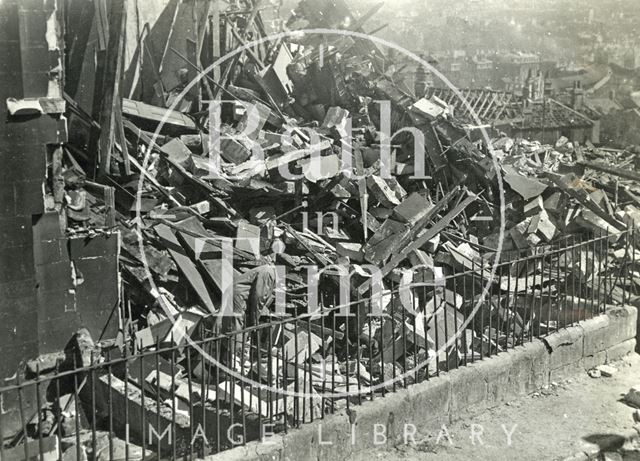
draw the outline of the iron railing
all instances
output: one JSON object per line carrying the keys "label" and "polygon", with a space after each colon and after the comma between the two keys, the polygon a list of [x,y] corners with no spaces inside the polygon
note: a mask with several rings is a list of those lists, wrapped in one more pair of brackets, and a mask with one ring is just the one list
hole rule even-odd
{"label": "iron railing", "polygon": [[95,459],[100,452],[103,459],[199,458],[272,433],[282,432],[349,407],[515,347],[604,312],[609,304],[627,303],[636,288],[631,274],[635,260],[635,234],[633,230],[590,238],[573,236],[554,244],[477,259],[453,252],[457,270],[440,275],[427,266],[414,269],[423,279],[406,286],[396,284],[376,298],[358,299],[347,305],[350,316],[339,316],[345,312],[336,295],[322,296],[319,311],[291,318],[264,317],[257,326],[217,337],[202,323],[189,337],[170,335],[148,350],[129,353],[130,347],[113,347],[102,352],[70,351],[48,374],[36,369],[27,381],[18,373],[13,384],[0,388],[0,459],[24,458],[59,459],[65,450],[72,450],[80,460],[83,452]]}

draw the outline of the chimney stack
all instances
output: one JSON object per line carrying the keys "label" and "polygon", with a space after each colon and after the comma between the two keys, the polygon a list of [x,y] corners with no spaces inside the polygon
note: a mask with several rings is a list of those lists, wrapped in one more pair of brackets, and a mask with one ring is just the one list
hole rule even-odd
{"label": "chimney stack", "polygon": [[572,108],[575,110],[580,110],[583,108],[584,98],[584,94],[581,83],[580,81],[575,81],[572,92]]}
{"label": "chimney stack", "polygon": [[544,96],[548,98],[554,97],[553,96],[553,87],[552,82],[550,77],[550,73],[548,70],[545,75],[544,84]]}
{"label": "chimney stack", "polygon": [[528,73],[528,74],[524,82],[522,89],[522,96],[524,100],[525,100],[529,99],[533,97],[532,92],[532,72],[529,68]]}
{"label": "chimney stack", "polygon": [[534,88],[535,94],[533,99],[538,100],[542,99],[543,95],[544,87],[544,78],[541,70],[538,70],[535,81],[534,86],[535,84]]}

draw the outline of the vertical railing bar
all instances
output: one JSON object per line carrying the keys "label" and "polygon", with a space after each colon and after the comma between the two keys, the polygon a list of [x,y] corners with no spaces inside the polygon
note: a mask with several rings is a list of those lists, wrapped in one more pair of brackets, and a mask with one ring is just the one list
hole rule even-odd
{"label": "vertical railing bar", "polygon": [[440,347],[440,337],[438,325],[438,316],[440,315],[439,308],[437,301],[437,294],[438,288],[434,283],[432,296],[434,309],[434,313],[432,317],[433,321],[435,337],[435,341],[436,361],[435,359],[436,367],[436,376],[440,376],[440,359],[439,355]]}
{"label": "vertical railing bar", "polygon": [[[488,293],[485,288],[484,283],[484,269],[485,265],[484,260],[484,255],[480,254],[480,265],[479,269],[480,277],[480,282],[481,286],[480,288],[481,292],[480,293],[481,298],[480,323],[481,330],[480,336],[481,340],[480,357],[481,362],[484,358],[485,332],[484,315],[486,299],[485,293],[489,294]],[[490,349],[490,343],[489,345],[489,351]]]}
{"label": "vertical railing bar", "polygon": [[193,372],[191,360],[191,352],[192,348],[190,345],[186,347],[186,359],[187,373],[186,377],[187,379],[189,414],[189,432],[190,436],[189,443],[189,460],[193,460],[194,449],[193,445],[194,433],[194,419],[195,414],[194,412],[192,394],[193,396],[193,385],[192,381],[193,377]]}
{"label": "vertical railing bar", "polygon": [[22,395],[21,378],[21,372],[17,372],[17,384],[18,402],[20,413],[20,417],[22,428],[22,434],[24,441],[24,448],[25,460],[29,460],[29,450],[27,440],[27,430],[26,419],[24,413],[24,404]]}
{"label": "vertical railing bar", "polygon": [[[395,315],[395,299],[396,298],[392,297],[391,302],[391,320],[392,342],[392,355],[391,359],[392,373],[392,391],[396,393],[396,337],[395,324],[396,320]],[[393,282],[391,285],[393,290]],[[348,389],[348,382],[347,384],[347,391]]]}
{"label": "vertical railing bar", "polygon": [[[175,376],[176,372],[175,367],[175,350],[177,346],[175,339],[174,333],[172,330],[171,335],[170,367],[171,373],[171,403],[172,425],[171,429],[172,439],[172,451],[173,459],[177,459],[176,442],[176,406],[175,383]],[[158,384],[160,384],[160,379],[158,379]]]}
{"label": "vertical railing bar", "polygon": [[[493,318],[493,297],[494,293],[493,291],[494,287],[493,283],[487,284],[487,291],[488,321],[487,332],[488,348],[488,352],[487,357],[491,357],[493,351],[492,338]],[[484,264],[481,270],[481,275],[484,271]],[[488,259],[491,256],[487,256]]]}
{"label": "vertical railing bar", "polygon": [[[537,259],[540,263],[540,277],[539,281],[540,285],[540,300],[538,308],[538,316],[539,320],[538,325],[538,332],[537,337],[541,339],[542,335],[541,328],[543,320],[544,292],[544,288],[545,284],[544,282],[545,272],[545,248],[546,247],[542,246],[541,251],[537,251]],[[536,262],[536,274],[537,272],[537,260]],[[546,329],[548,332],[548,324]]]}
{"label": "vertical railing bar", "polygon": [[[453,298],[454,313],[455,343],[455,352],[456,364],[455,368],[458,368],[460,359],[459,343],[458,339],[459,339],[458,313],[457,298],[456,298],[458,294],[457,289],[457,278],[455,275],[452,279],[452,285],[453,290],[452,294]],[[418,342],[414,340],[414,345]],[[414,326],[414,333],[416,328],[415,326]],[[413,360],[417,364],[417,360]],[[416,323],[414,318],[414,324]]]}
{"label": "vertical railing bar", "polygon": [[[3,418],[4,412],[4,393],[0,390],[0,459],[5,459],[4,444],[4,430],[3,432],[4,424]],[[58,457],[60,460],[62,455],[61,450],[59,446],[58,451]]]}
{"label": "vertical railing bar", "polygon": [[[92,453],[96,453],[96,433],[97,429],[96,422],[96,400],[95,377],[96,379],[95,367],[92,366],[90,370],[91,390],[91,421],[92,439],[91,443],[92,449]],[[92,350],[91,355],[91,364],[95,363],[94,353]],[[144,448],[143,453],[144,455]]]}
{"label": "vertical railing bar", "polygon": [[[221,435],[220,412],[221,414],[220,405],[220,368],[215,369],[215,398],[216,420],[216,453],[221,452]],[[209,343],[208,351],[211,352],[212,346],[215,350],[215,355],[216,363],[220,364],[221,357],[220,350],[223,339],[215,338],[212,343]],[[203,429],[206,435],[206,413],[204,407],[206,403],[204,399],[202,400],[203,410]],[[208,374],[205,379],[209,381],[210,377]],[[205,366],[203,362],[200,363],[203,363],[202,369],[205,370]],[[201,360],[205,360],[204,356]]]}
{"label": "vertical railing bar", "polygon": [[[242,333],[241,340],[242,347],[240,353],[240,381],[241,403],[240,407],[242,423],[242,429],[243,433],[242,442],[243,446],[246,442],[246,417],[245,394],[245,386],[246,384],[244,379],[245,375],[245,368],[244,364],[245,360],[246,340],[246,333],[243,329]],[[261,408],[262,407],[258,406],[258,418],[262,417],[261,416]],[[252,398],[250,396],[249,408],[251,408]],[[251,393],[251,386],[248,391]]]}
{"label": "vertical railing bar", "polygon": [[[360,357],[361,345],[361,341],[360,334],[361,330],[360,325],[361,325],[360,312],[360,295],[357,296],[358,301],[355,306],[356,310],[355,314],[356,334],[356,352],[355,356],[356,368],[356,375],[358,382],[357,386],[358,392],[358,404],[361,405],[362,403],[362,376],[360,368],[361,362]],[[312,419],[313,422],[313,416]]]}
{"label": "vertical railing bar", "polygon": [[[446,286],[445,284],[442,300],[444,320],[444,335],[445,333],[444,343],[445,369],[448,373],[449,369],[449,347],[448,316],[448,305],[446,297]],[[405,385],[406,388],[406,382]]]}
{"label": "vertical railing bar", "polygon": [[[125,414],[125,424],[127,428],[129,424],[129,405],[128,380],[129,376],[128,369],[128,347],[125,345],[123,349],[124,363],[124,384],[125,406],[124,412]],[[128,439],[125,444],[125,461],[128,461],[129,457],[129,443]],[[144,391],[144,387],[141,387],[141,393],[145,392]],[[126,432],[128,438],[128,429]],[[79,446],[79,440],[78,443]]]}
{"label": "vertical railing bar", "polygon": [[[161,413],[160,398],[159,388],[155,388],[156,404],[156,431],[159,435],[161,432],[161,422],[160,417]],[[159,364],[159,352],[161,348],[160,343],[161,339],[158,335],[156,342],[156,348],[154,352],[155,362],[155,372],[156,382],[158,382],[160,365]],[[160,460],[161,454],[161,442],[160,437],[156,436],[157,440],[156,448],[157,452],[157,456]],[[141,385],[143,389],[145,385],[143,381]],[[142,376],[141,380],[145,378]]]}
{"label": "vertical railing bar", "polygon": [[[42,411],[41,413],[42,406],[40,394],[40,384],[38,380],[36,380],[35,388],[36,394],[37,415],[38,429],[38,437],[39,457],[41,461],[44,459],[43,433],[42,432]],[[36,364],[36,377],[39,378],[40,376],[40,370],[39,361]],[[4,443],[4,441],[0,439],[0,444]],[[25,443],[27,443],[26,435],[25,437]],[[76,433],[78,427],[76,424]],[[59,401],[58,404],[59,407]]]}
{"label": "vertical railing bar", "polygon": [[[403,384],[406,389],[408,384],[407,377],[407,342],[406,319],[406,310],[401,303],[402,327],[402,341],[403,347],[402,351],[403,357]],[[395,291],[393,292],[397,291],[397,286]],[[393,289],[393,283],[392,286]]]}
{"label": "vertical railing bar", "polygon": [[[113,423],[113,401],[112,397],[113,387],[112,378],[111,351],[107,349],[107,358],[108,364],[107,368],[108,384],[108,410],[109,414],[108,418],[109,428],[109,432],[110,434],[114,432]],[[109,461],[114,459],[113,453],[114,451],[113,442],[110,436],[109,441]],[[75,356],[74,358],[74,365],[75,363]]]}
{"label": "vertical railing bar", "polygon": [[301,399],[297,396],[300,392],[300,388],[299,386],[300,382],[299,369],[297,365],[297,358],[300,353],[298,341],[298,326],[296,322],[293,322],[294,334],[294,354],[293,358],[287,358],[287,362],[284,367],[288,366],[288,361],[293,359],[294,363],[293,372],[294,370],[294,390],[297,395],[294,400],[294,423],[297,428],[300,424],[300,414],[301,412],[300,405],[301,402],[304,407],[304,399],[300,402]]}
{"label": "vertical railing bar", "polygon": [[593,288],[590,291],[590,305],[591,317],[595,317],[594,316],[596,310],[594,306],[595,303],[593,289],[595,286],[596,281],[595,272],[596,240],[592,239],[589,246],[591,246],[591,265],[590,270],[591,282],[590,286]]}
{"label": "vertical railing bar", "polygon": [[[549,254],[548,271],[548,280],[547,284],[548,304],[547,329],[547,335],[551,334],[552,330],[551,325],[551,315],[554,305],[552,298],[551,292],[552,288],[552,280],[553,258],[553,246],[551,245]],[[556,312],[555,319],[556,317],[556,325],[559,317]],[[557,310],[557,305],[555,307]]]}
{"label": "vertical railing bar", "polygon": [[[361,301],[365,307],[367,306],[368,336],[369,365],[370,377],[371,378],[369,383],[370,393],[370,399],[373,400],[374,398],[373,382],[373,365],[374,361],[373,352],[373,332],[372,323],[373,321],[371,300],[367,301]],[[380,317],[380,321],[382,322],[382,317]]]}
{"label": "vertical railing bar", "polygon": [[[281,329],[280,334],[280,341],[282,361],[282,375],[283,389],[287,388],[288,391],[288,371],[287,362],[288,358],[286,354],[284,332],[284,327],[282,324],[278,327]],[[283,392],[284,410],[284,432],[288,434],[288,415],[287,396],[287,392]],[[296,397],[292,397],[294,400],[294,407]],[[295,407],[293,417],[295,418]]]}
{"label": "vertical railing bar", "polygon": [[[475,310],[476,304],[476,289],[475,282],[476,262],[475,258],[472,258],[471,265],[472,265],[471,280],[471,288],[472,294],[471,298],[472,310],[471,328],[472,332],[471,345],[471,363],[475,363],[475,355],[474,340],[476,333],[476,327],[475,322],[477,316]],[[436,361],[437,364],[437,358]]]}
{"label": "vertical railing bar", "polygon": [[579,264],[580,263],[576,264],[575,253],[575,234],[572,234],[571,237],[572,242],[571,247],[571,260],[572,264],[571,277],[571,289],[572,295],[574,299],[572,307],[572,326],[576,322],[575,318],[575,314],[578,313],[578,320],[580,315],[579,308],[579,298],[576,292],[576,269],[579,273]]}

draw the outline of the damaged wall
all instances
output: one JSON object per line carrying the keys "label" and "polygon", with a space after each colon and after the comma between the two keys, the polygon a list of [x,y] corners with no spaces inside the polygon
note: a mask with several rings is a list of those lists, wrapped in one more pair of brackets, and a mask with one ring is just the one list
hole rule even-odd
{"label": "damaged wall", "polygon": [[5,116],[6,122],[0,125],[0,162],[3,166],[0,170],[0,226],[2,230],[0,244],[0,314],[2,329],[0,344],[3,356],[0,366],[0,377],[12,375],[21,358],[37,356],[38,338],[33,333],[33,326],[37,321],[36,277],[32,231],[32,217],[44,212],[43,185],[46,173],[47,144],[64,142],[66,138],[65,124],[53,114],[14,116],[7,117],[7,99],[42,98],[59,96],[61,89],[58,78],[60,49],[48,40],[48,22],[55,9],[55,2],[7,0],[0,4],[0,49],[3,65],[0,69],[0,110]]}
{"label": "damaged wall", "polygon": [[117,233],[102,233],[89,237],[83,235],[68,237],[61,232],[57,212],[49,212],[35,218],[33,229],[38,308],[37,314],[39,350],[40,354],[59,351],[65,347],[73,333],[85,327],[97,341],[100,338],[114,338],[117,332],[118,322],[117,308],[119,301],[118,284],[118,259],[119,241]]}
{"label": "damaged wall", "polygon": [[0,108],[7,122],[0,124],[0,266],[0,347],[3,359],[0,363],[0,379],[14,375],[21,361],[31,359],[42,353],[62,350],[78,327],[84,326],[97,337],[104,333],[113,339],[117,326],[118,315],[112,315],[119,298],[118,259],[118,234],[109,232],[78,233],[75,237],[67,237],[51,193],[49,164],[54,150],[67,141],[67,127],[62,96],[63,74],[63,36],[59,3],[55,0],[40,0],[28,1],[9,0],[0,3],[0,47],[3,65],[0,69]]}

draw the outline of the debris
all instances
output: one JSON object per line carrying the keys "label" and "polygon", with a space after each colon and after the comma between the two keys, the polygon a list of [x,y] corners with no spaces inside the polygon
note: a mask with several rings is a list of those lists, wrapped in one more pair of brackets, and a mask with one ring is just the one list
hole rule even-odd
{"label": "debris", "polygon": [[600,372],[602,376],[607,377],[611,377],[618,371],[616,368],[609,365],[601,365],[595,368]]}
{"label": "debris", "polygon": [[625,401],[631,405],[637,408],[640,408],[640,385],[636,386],[631,387],[627,394],[625,396]]}
{"label": "debris", "polygon": [[[614,286],[607,286],[606,302],[623,302],[623,288],[640,286],[640,274],[628,258],[633,249],[611,236],[611,248],[583,247],[559,254],[570,242],[640,226],[640,192],[633,153],[579,145],[564,137],[549,145],[500,135],[488,145],[475,135],[450,97],[408,93],[399,75],[392,75],[391,56],[363,40],[316,40],[311,36],[282,38],[270,45],[242,46],[268,36],[263,16],[272,7],[257,1],[245,12],[233,1],[224,15],[218,2],[177,2],[171,14],[161,52],[145,32],[131,36],[122,2],[96,2],[96,79],[89,78],[74,53],[87,47],[88,36],[72,29],[56,35],[77,38],[66,68],[37,75],[65,75],[74,86],[74,94],[7,100],[8,116],[38,119],[38,137],[59,148],[49,158],[36,151],[40,164],[33,194],[47,203],[15,218],[19,229],[37,216],[57,231],[38,238],[35,266],[46,274],[33,298],[61,294],[50,309],[60,318],[77,311],[67,354],[44,355],[26,362],[27,376],[44,376],[69,366],[70,356],[82,373],[78,402],[86,406],[90,388],[98,388],[98,415],[88,415],[98,425],[108,412],[118,430],[124,431],[124,409],[132,409],[134,419],[148,412],[159,434],[176,418],[177,438],[184,443],[200,418],[216,422],[240,412],[260,418],[299,418],[300,410],[323,415],[321,390],[352,391],[351,386],[378,385],[399,374],[413,375],[404,383],[504,350],[569,323],[600,290],[600,277],[616,274]],[[361,21],[352,17],[346,2],[301,2],[291,20],[334,28],[347,18],[352,30],[362,30]],[[106,316],[85,322],[84,309],[96,300],[82,290],[105,280],[115,293]],[[50,439],[55,425],[70,435],[70,415],[45,402],[40,427]],[[309,398],[275,398],[263,385],[305,391]],[[194,356],[193,345],[213,348],[220,357],[211,363]],[[114,258],[101,265],[109,237],[116,239]],[[93,249],[84,266],[61,250],[87,252]],[[224,67],[200,72],[236,49],[240,49]],[[616,369],[604,366],[588,371],[591,377],[611,376]],[[99,372],[97,365],[118,355],[108,375]],[[140,55],[123,69],[124,51],[138,50]],[[89,460],[107,456],[103,446],[85,454]],[[110,338],[103,335],[107,316],[117,327]],[[80,88],[95,88],[89,109]],[[127,81],[151,76],[151,86]],[[106,18],[114,18],[114,33],[108,33]],[[234,374],[260,383],[249,387]],[[475,107],[481,115],[488,97]],[[41,269],[53,260],[55,270]],[[136,444],[143,434],[131,434]]]}
{"label": "debris", "polygon": [[601,371],[597,369],[590,369],[588,372],[589,376],[592,378],[600,378],[602,375]]}

